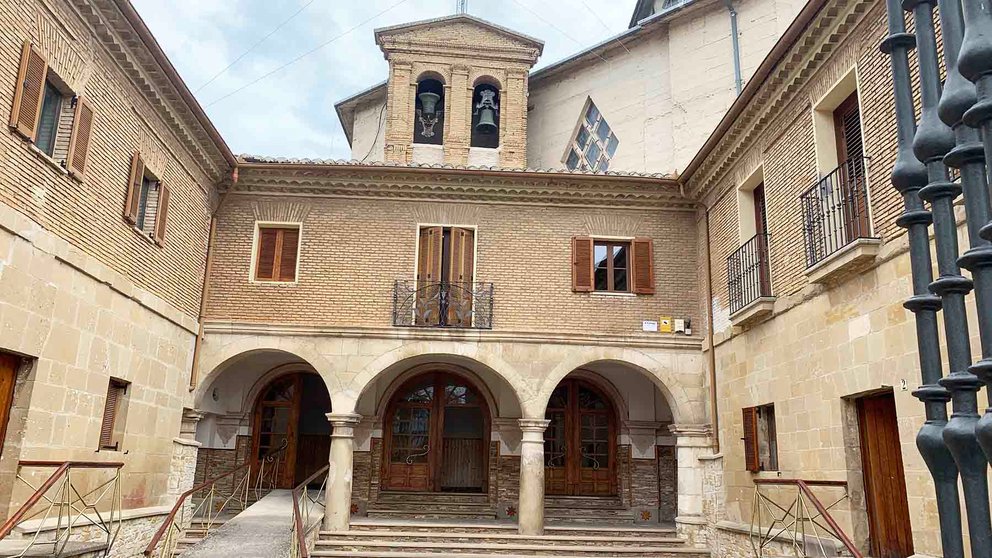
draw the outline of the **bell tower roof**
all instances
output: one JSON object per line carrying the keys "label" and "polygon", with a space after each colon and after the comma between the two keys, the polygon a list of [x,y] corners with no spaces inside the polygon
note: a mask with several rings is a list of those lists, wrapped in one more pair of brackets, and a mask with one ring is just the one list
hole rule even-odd
{"label": "bell tower roof", "polygon": [[428,53],[433,55],[464,56],[529,61],[532,66],[543,51],[544,43],[540,40],[468,14],[464,13],[381,28],[374,30],[376,43],[383,51],[388,60],[393,52]]}

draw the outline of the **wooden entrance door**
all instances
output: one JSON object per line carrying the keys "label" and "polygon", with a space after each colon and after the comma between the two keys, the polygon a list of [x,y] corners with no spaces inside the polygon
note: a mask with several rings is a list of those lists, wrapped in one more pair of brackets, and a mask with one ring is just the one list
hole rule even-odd
{"label": "wooden entrance door", "polygon": [[258,398],[255,406],[253,428],[253,458],[256,462],[256,471],[260,459],[285,444],[286,449],[275,462],[279,468],[276,484],[278,488],[291,488],[328,463],[331,429],[324,415],[331,411],[330,400],[322,380],[314,373],[295,373],[278,378],[265,387]]}
{"label": "wooden entrance door", "polygon": [[609,400],[591,384],[578,380],[564,380],[554,391],[549,401],[545,417],[551,422],[545,432],[545,490],[547,494],[562,495],[586,495],[595,496],[616,494],[616,436],[615,415]]}
{"label": "wooden entrance door", "polygon": [[387,409],[387,426],[385,430],[384,451],[383,485],[386,490],[448,492],[481,492],[485,489],[487,478],[489,427],[489,412],[485,401],[470,383],[455,375],[443,373],[427,373],[414,378],[399,389]]}
{"label": "wooden entrance door", "polygon": [[892,392],[863,398],[857,400],[862,458],[872,556],[880,558],[906,558],[914,553],[910,516],[908,508],[904,469],[902,460],[895,403]]}
{"label": "wooden entrance door", "polygon": [[10,416],[10,410],[12,405],[17,371],[20,365],[20,358],[9,354],[0,354],[0,455],[2,455],[3,445],[5,441],[7,428]]}

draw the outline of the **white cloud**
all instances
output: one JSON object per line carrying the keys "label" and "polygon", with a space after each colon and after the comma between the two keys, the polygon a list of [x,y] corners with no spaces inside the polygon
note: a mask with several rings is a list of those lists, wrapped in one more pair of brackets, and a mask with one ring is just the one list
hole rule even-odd
{"label": "white cloud", "polygon": [[[372,36],[373,28],[442,16],[454,12],[455,0],[316,0],[295,18],[214,81],[195,94],[234,152],[266,155],[323,158],[350,158],[350,151],[333,107],[334,102],[386,79],[387,65]],[[307,0],[278,1],[252,0],[132,0],[138,10],[191,89],[195,91],[303,5]],[[472,14],[545,41],[545,51],[539,66],[549,64],[625,30],[635,0],[502,0],[486,2],[475,1],[468,8]],[[320,45],[344,33],[330,45],[232,95],[234,91]],[[394,5],[390,10],[367,23],[362,23]],[[539,15],[520,7],[520,2]]]}

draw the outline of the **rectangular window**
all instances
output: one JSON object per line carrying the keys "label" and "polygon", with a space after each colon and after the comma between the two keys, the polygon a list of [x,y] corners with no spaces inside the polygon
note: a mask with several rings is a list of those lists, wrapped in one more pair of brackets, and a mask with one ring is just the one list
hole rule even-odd
{"label": "rectangular window", "polygon": [[36,146],[51,158],[54,154],[57,134],[59,130],[62,102],[62,94],[51,81],[46,81],[45,90],[36,140]]}
{"label": "rectangular window", "polygon": [[259,226],[256,259],[255,280],[273,282],[296,282],[300,234],[300,228],[296,226]]}
{"label": "rectangular window", "polygon": [[165,235],[171,195],[169,186],[152,173],[145,165],[140,153],[135,153],[132,159],[132,165],[127,194],[125,219],[137,229],[151,237],[158,244],[164,244]]}
{"label": "rectangular window", "polygon": [[122,380],[111,378],[108,387],[100,434],[99,449],[104,450],[120,450],[120,444],[123,434],[126,411],[126,397],[129,384]]}
{"label": "rectangular window", "polygon": [[594,241],[594,278],[596,291],[613,292],[629,292],[628,271],[630,267],[629,255],[630,251],[630,242]]}
{"label": "rectangular window", "polygon": [[577,127],[577,131],[570,144],[563,159],[566,166],[569,170],[576,170],[604,172],[608,170],[612,158],[616,152],[619,141],[597,106],[589,99]]}
{"label": "rectangular window", "polygon": [[743,415],[746,469],[751,472],[768,471],[777,471],[779,468],[777,450],[777,437],[774,404],[770,404],[755,407],[743,408]]}

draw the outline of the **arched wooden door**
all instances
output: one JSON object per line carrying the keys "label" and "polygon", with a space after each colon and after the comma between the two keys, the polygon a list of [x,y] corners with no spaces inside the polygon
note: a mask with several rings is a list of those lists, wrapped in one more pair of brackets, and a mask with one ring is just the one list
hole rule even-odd
{"label": "arched wooden door", "polygon": [[311,373],[294,373],[274,379],[262,390],[255,404],[253,427],[253,456],[256,472],[262,458],[285,444],[286,448],[280,458],[265,465],[270,468],[275,463],[279,467],[276,483],[278,488],[291,488],[327,464],[330,446],[330,426],[324,414],[331,411],[329,395],[320,377]]}
{"label": "arched wooden door", "polygon": [[545,432],[545,490],[547,494],[601,496],[616,494],[616,427],[613,406],[603,393],[587,382],[566,379],[560,383],[551,396],[546,412],[546,419],[551,422]]}
{"label": "arched wooden door", "polygon": [[482,492],[486,488],[488,467],[489,409],[479,391],[466,380],[456,375],[445,373],[426,373],[408,381],[398,390],[387,408],[384,442],[384,461],[382,485],[385,490],[447,492]]}

